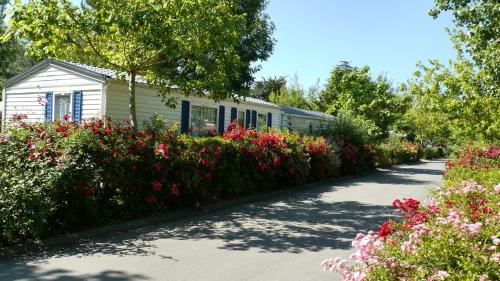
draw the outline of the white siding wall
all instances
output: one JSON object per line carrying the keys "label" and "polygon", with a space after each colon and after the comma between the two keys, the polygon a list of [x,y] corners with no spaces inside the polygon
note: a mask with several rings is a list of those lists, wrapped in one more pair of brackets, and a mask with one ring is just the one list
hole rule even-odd
{"label": "white siding wall", "polygon": [[298,116],[286,114],[285,121],[284,126],[285,124],[285,128],[293,132],[297,132],[308,133],[309,131],[309,122],[312,122],[313,126],[313,130],[317,130],[320,127],[322,120],[315,118],[311,118],[304,116]]}
{"label": "white siding wall", "polygon": [[5,89],[5,97],[4,95],[6,121],[8,121],[13,114],[26,114],[29,122],[41,122],[45,120],[45,107],[37,102],[38,96],[45,97],[45,93],[50,91],[56,93],[70,93],[76,90],[82,90],[82,119],[86,119],[94,117],[100,117],[102,112],[102,83],[57,67],[51,65],[12,85]]}
{"label": "white siding wall", "polygon": [[[206,98],[191,96],[187,97],[177,94],[172,95],[178,99],[178,103],[175,109],[165,106],[161,99],[157,94],[155,90],[139,85],[136,89],[136,102],[137,120],[140,127],[144,121],[150,121],[151,117],[156,113],[162,115],[171,127],[174,123],[180,125],[181,119],[181,100],[188,100],[191,106],[195,105],[215,108],[219,109],[220,104],[225,106],[225,118],[224,127],[226,128],[230,121],[232,107],[236,107],[240,111],[246,111],[246,109],[255,110],[259,113],[263,114],[272,113],[272,128],[280,128],[280,108],[276,107],[261,106],[245,102],[236,103],[231,101],[225,101],[218,103]],[[117,81],[110,81],[107,87],[106,106],[106,116],[110,117],[114,120],[129,120],[128,101],[128,87],[125,83]]]}

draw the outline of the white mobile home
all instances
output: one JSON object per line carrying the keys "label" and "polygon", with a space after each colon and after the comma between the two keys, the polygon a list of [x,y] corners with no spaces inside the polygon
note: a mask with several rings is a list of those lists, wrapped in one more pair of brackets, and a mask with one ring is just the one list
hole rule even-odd
{"label": "white mobile home", "polygon": [[[47,59],[25,70],[5,82],[3,97],[2,119],[4,123],[15,114],[26,114],[28,122],[38,122],[59,120],[68,113],[75,122],[79,122],[84,119],[109,117],[114,120],[128,120],[129,116],[128,105],[128,85],[123,81],[116,78],[118,74],[111,70],[82,64]],[[138,77],[136,92],[136,109],[139,126],[149,120],[156,113],[162,115],[170,125],[178,123],[182,132],[192,131],[194,135],[203,135],[211,131],[222,132],[232,120],[237,120],[246,127],[251,126],[261,130],[268,127],[280,128],[282,114],[281,109],[278,105],[252,98],[247,98],[238,102],[229,100],[217,103],[207,98],[191,96],[187,97],[179,94],[174,95],[178,100],[178,106],[174,109],[166,106],[153,88],[148,85],[142,78]]]}
{"label": "white mobile home", "polygon": [[282,109],[282,127],[287,129],[292,132],[307,133],[311,133],[319,129],[322,123],[335,118],[334,116],[320,112],[314,111],[291,107],[283,106]]}

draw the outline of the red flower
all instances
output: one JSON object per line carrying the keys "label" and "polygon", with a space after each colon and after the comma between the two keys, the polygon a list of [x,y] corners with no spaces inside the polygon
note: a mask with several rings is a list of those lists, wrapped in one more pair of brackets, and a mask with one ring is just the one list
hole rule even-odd
{"label": "red flower", "polygon": [[277,156],[275,157],[273,162],[275,167],[279,167],[281,164],[281,160],[279,156]]}
{"label": "red flower", "polygon": [[168,147],[165,144],[161,143],[160,143],[156,149],[155,148],[155,152],[154,150],[155,155],[160,155],[164,157],[164,158],[168,160],[170,158],[169,153]]}
{"label": "red flower", "polygon": [[174,183],[175,184],[172,184],[171,190],[170,194],[174,196],[178,197],[180,196],[180,192],[179,185]]}
{"label": "red flower", "polygon": [[71,115],[68,113],[67,113],[63,115],[63,119],[66,121],[68,121],[70,119]]}
{"label": "red flower", "polygon": [[391,221],[387,221],[383,223],[379,230],[378,235],[380,237],[384,239],[385,239],[391,234],[392,230],[393,222]]}
{"label": "red flower", "polygon": [[141,150],[145,148],[146,147],[145,143],[141,140],[138,140],[136,146],[137,150]]}
{"label": "red flower", "polygon": [[152,165],[153,169],[154,169],[158,172],[162,171],[161,170],[161,164],[159,163],[155,163]]}
{"label": "red flower", "polygon": [[157,198],[155,196],[151,195],[150,196],[146,196],[145,199],[145,200],[148,204],[152,204],[157,202]]}
{"label": "red flower", "polygon": [[156,181],[151,184],[151,185],[154,190],[161,191],[162,187],[161,183],[157,181]]}
{"label": "red flower", "polygon": [[108,127],[106,129],[105,127],[104,134],[109,136],[110,135],[112,134],[112,129]]}

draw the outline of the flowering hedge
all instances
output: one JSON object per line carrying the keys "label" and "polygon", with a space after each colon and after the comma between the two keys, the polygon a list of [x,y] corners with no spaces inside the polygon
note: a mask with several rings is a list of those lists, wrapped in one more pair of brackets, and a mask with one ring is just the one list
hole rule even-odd
{"label": "flowering hedge", "polygon": [[178,135],[175,130],[151,127],[135,135],[129,127],[112,122],[106,124],[100,120],[85,121],[80,126],[70,122],[55,122],[51,124],[24,124],[22,115],[16,120],[18,125],[0,136],[0,245],[44,237],[50,234],[77,230],[83,228],[180,208],[193,207],[206,212],[209,203],[233,197],[287,187],[292,185],[338,175],[340,164],[337,148],[321,137],[311,137],[272,130],[268,132],[248,130],[231,125],[224,135],[206,138],[191,138],[185,135]]}
{"label": "flowering hedge", "polygon": [[500,207],[500,148],[496,146],[485,147],[472,142],[454,158],[446,163],[446,170],[444,174],[445,186],[434,193],[425,206],[415,199],[394,200],[393,206],[401,211],[402,221],[387,221],[382,225],[377,233],[371,231],[366,234],[359,233],[352,244],[358,251],[351,256],[353,263],[337,258],[333,260],[324,260],[323,265],[324,269],[340,273],[341,280],[478,280],[500,280]]}

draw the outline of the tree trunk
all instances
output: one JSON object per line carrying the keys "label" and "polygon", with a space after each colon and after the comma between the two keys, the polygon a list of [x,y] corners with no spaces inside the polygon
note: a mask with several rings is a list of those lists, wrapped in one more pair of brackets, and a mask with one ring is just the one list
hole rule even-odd
{"label": "tree trunk", "polygon": [[129,117],[130,125],[134,133],[137,134],[138,130],[137,124],[136,107],[135,99],[136,83],[135,78],[136,80],[136,73],[134,72],[129,72]]}

